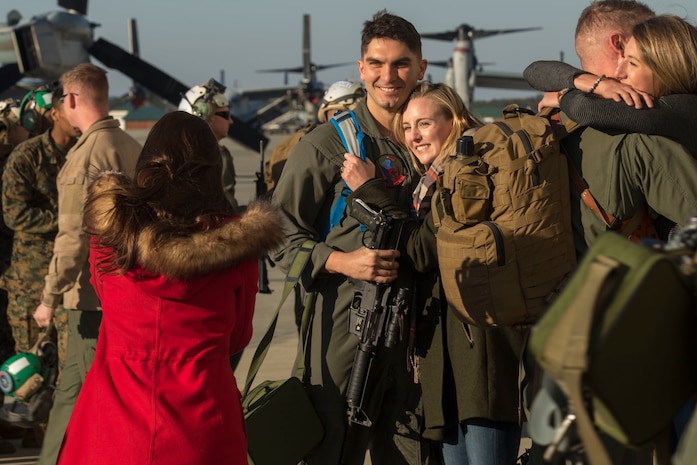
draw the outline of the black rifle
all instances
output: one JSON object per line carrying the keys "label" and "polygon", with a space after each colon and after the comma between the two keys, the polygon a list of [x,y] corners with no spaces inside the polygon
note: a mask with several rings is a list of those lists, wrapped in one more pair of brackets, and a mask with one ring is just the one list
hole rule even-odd
{"label": "black rifle", "polygon": [[[361,281],[356,281],[354,295],[349,311],[349,332],[360,337],[356,351],[347,389],[346,398],[348,405],[347,414],[349,422],[369,427],[373,423],[363,408],[372,363],[381,341],[386,348],[392,348],[403,338],[404,318],[407,312],[407,289],[389,284]],[[369,249],[392,250],[397,249],[404,220],[394,218],[383,211],[376,212],[360,199],[353,199],[351,213],[372,235],[371,243],[365,244]]]}
{"label": "black rifle", "polygon": [[[260,171],[255,173],[256,177],[256,199],[260,199],[265,197],[267,190],[264,178],[264,141],[260,140]],[[268,294],[272,292],[268,285],[267,260],[267,256],[264,256],[259,259],[259,276],[258,285],[259,293]]]}

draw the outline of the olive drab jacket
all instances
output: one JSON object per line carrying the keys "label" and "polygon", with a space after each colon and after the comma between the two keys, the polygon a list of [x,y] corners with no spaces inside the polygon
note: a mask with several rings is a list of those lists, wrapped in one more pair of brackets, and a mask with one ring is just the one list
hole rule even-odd
{"label": "olive drab jacket", "polygon": [[[631,218],[640,207],[648,205],[653,211],[680,225],[686,223],[690,216],[697,214],[697,163],[682,145],[665,137],[643,134],[586,128],[565,138],[563,143],[571,160],[575,165],[597,202],[610,214],[621,219]],[[589,246],[606,228],[600,218],[582,202],[579,191],[571,186],[571,206],[575,245],[579,256],[583,255]]]}

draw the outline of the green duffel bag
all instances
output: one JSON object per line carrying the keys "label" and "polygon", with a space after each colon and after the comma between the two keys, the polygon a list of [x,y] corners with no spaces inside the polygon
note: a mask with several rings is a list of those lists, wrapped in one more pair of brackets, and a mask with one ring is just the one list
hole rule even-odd
{"label": "green duffel bag", "polygon": [[[242,393],[242,403],[247,435],[248,461],[250,465],[296,465],[321,442],[324,436],[324,427],[300,378],[305,375],[304,364],[299,362],[295,375],[283,380],[267,380],[252,388],[254,380],[267,354],[274,335],[281,308],[297,282],[300,274],[310,256],[314,242],[306,241],[299,250],[288,273],[280,300],[268,328],[259,343],[252,358]],[[314,306],[310,300],[304,311],[300,339],[305,341]],[[301,352],[299,361],[305,360]],[[304,353],[304,344],[300,346]]]}
{"label": "green duffel bag", "polygon": [[[692,269],[694,262],[692,255],[649,248],[632,242],[611,231],[600,236],[591,247],[566,286],[531,332],[529,348],[543,369],[558,382],[569,401],[586,454],[593,465],[611,465],[608,455],[598,436],[596,428],[629,447],[649,444],[664,436],[678,410],[697,389],[697,324]],[[678,264],[679,259],[687,259],[688,276]]]}
{"label": "green duffel bag", "polygon": [[301,461],[306,454],[321,442],[324,434],[323,426],[312,405],[301,381],[297,378],[293,377],[286,380],[264,382],[250,391],[243,399],[243,407],[248,437],[248,452],[250,464],[259,465],[294,465]]}

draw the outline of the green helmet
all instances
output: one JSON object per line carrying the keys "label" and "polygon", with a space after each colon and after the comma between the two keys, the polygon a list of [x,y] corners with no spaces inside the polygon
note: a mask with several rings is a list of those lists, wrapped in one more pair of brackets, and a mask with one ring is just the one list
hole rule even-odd
{"label": "green helmet", "polygon": [[0,367],[0,390],[5,394],[16,399],[10,406],[5,405],[0,408],[0,419],[22,427],[30,427],[35,424],[46,420],[50,411],[57,373],[57,346],[47,338],[47,330],[39,339],[29,352],[21,353],[13,356],[6,360]]}
{"label": "green helmet", "polygon": [[48,121],[44,120],[45,115],[51,108],[53,95],[54,85],[43,85],[27,93],[20,103],[20,122],[25,129],[31,133],[37,134],[43,132],[47,127]]}
{"label": "green helmet", "polygon": [[56,348],[52,342],[45,341],[37,347],[36,352],[29,352],[17,354],[11,357],[0,366],[0,389],[5,394],[26,401],[45,388],[52,377],[52,372],[55,368]]}

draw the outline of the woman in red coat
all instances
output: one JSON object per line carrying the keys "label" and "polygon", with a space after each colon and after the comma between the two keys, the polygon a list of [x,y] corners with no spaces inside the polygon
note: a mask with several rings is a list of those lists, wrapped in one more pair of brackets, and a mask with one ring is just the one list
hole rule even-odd
{"label": "woman in red coat", "polygon": [[61,465],[93,464],[150,465],[247,464],[246,437],[239,394],[228,356],[243,349],[250,339],[258,276],[258,257],[276,246],[282,238],[281,220],[275,209],[266,204],[252,204],[241,218],[232,217],[221,184],[221,162],[217,142],[204,120],[179,111],[164,116],[151,130],[138,162],[134,181],[119,173],[102,173],[90,187],[85,206],[85,228],[93,236],[90,257],[93,284],[102,302],[103,317],[95,358],[73,412],[58,460]]}

